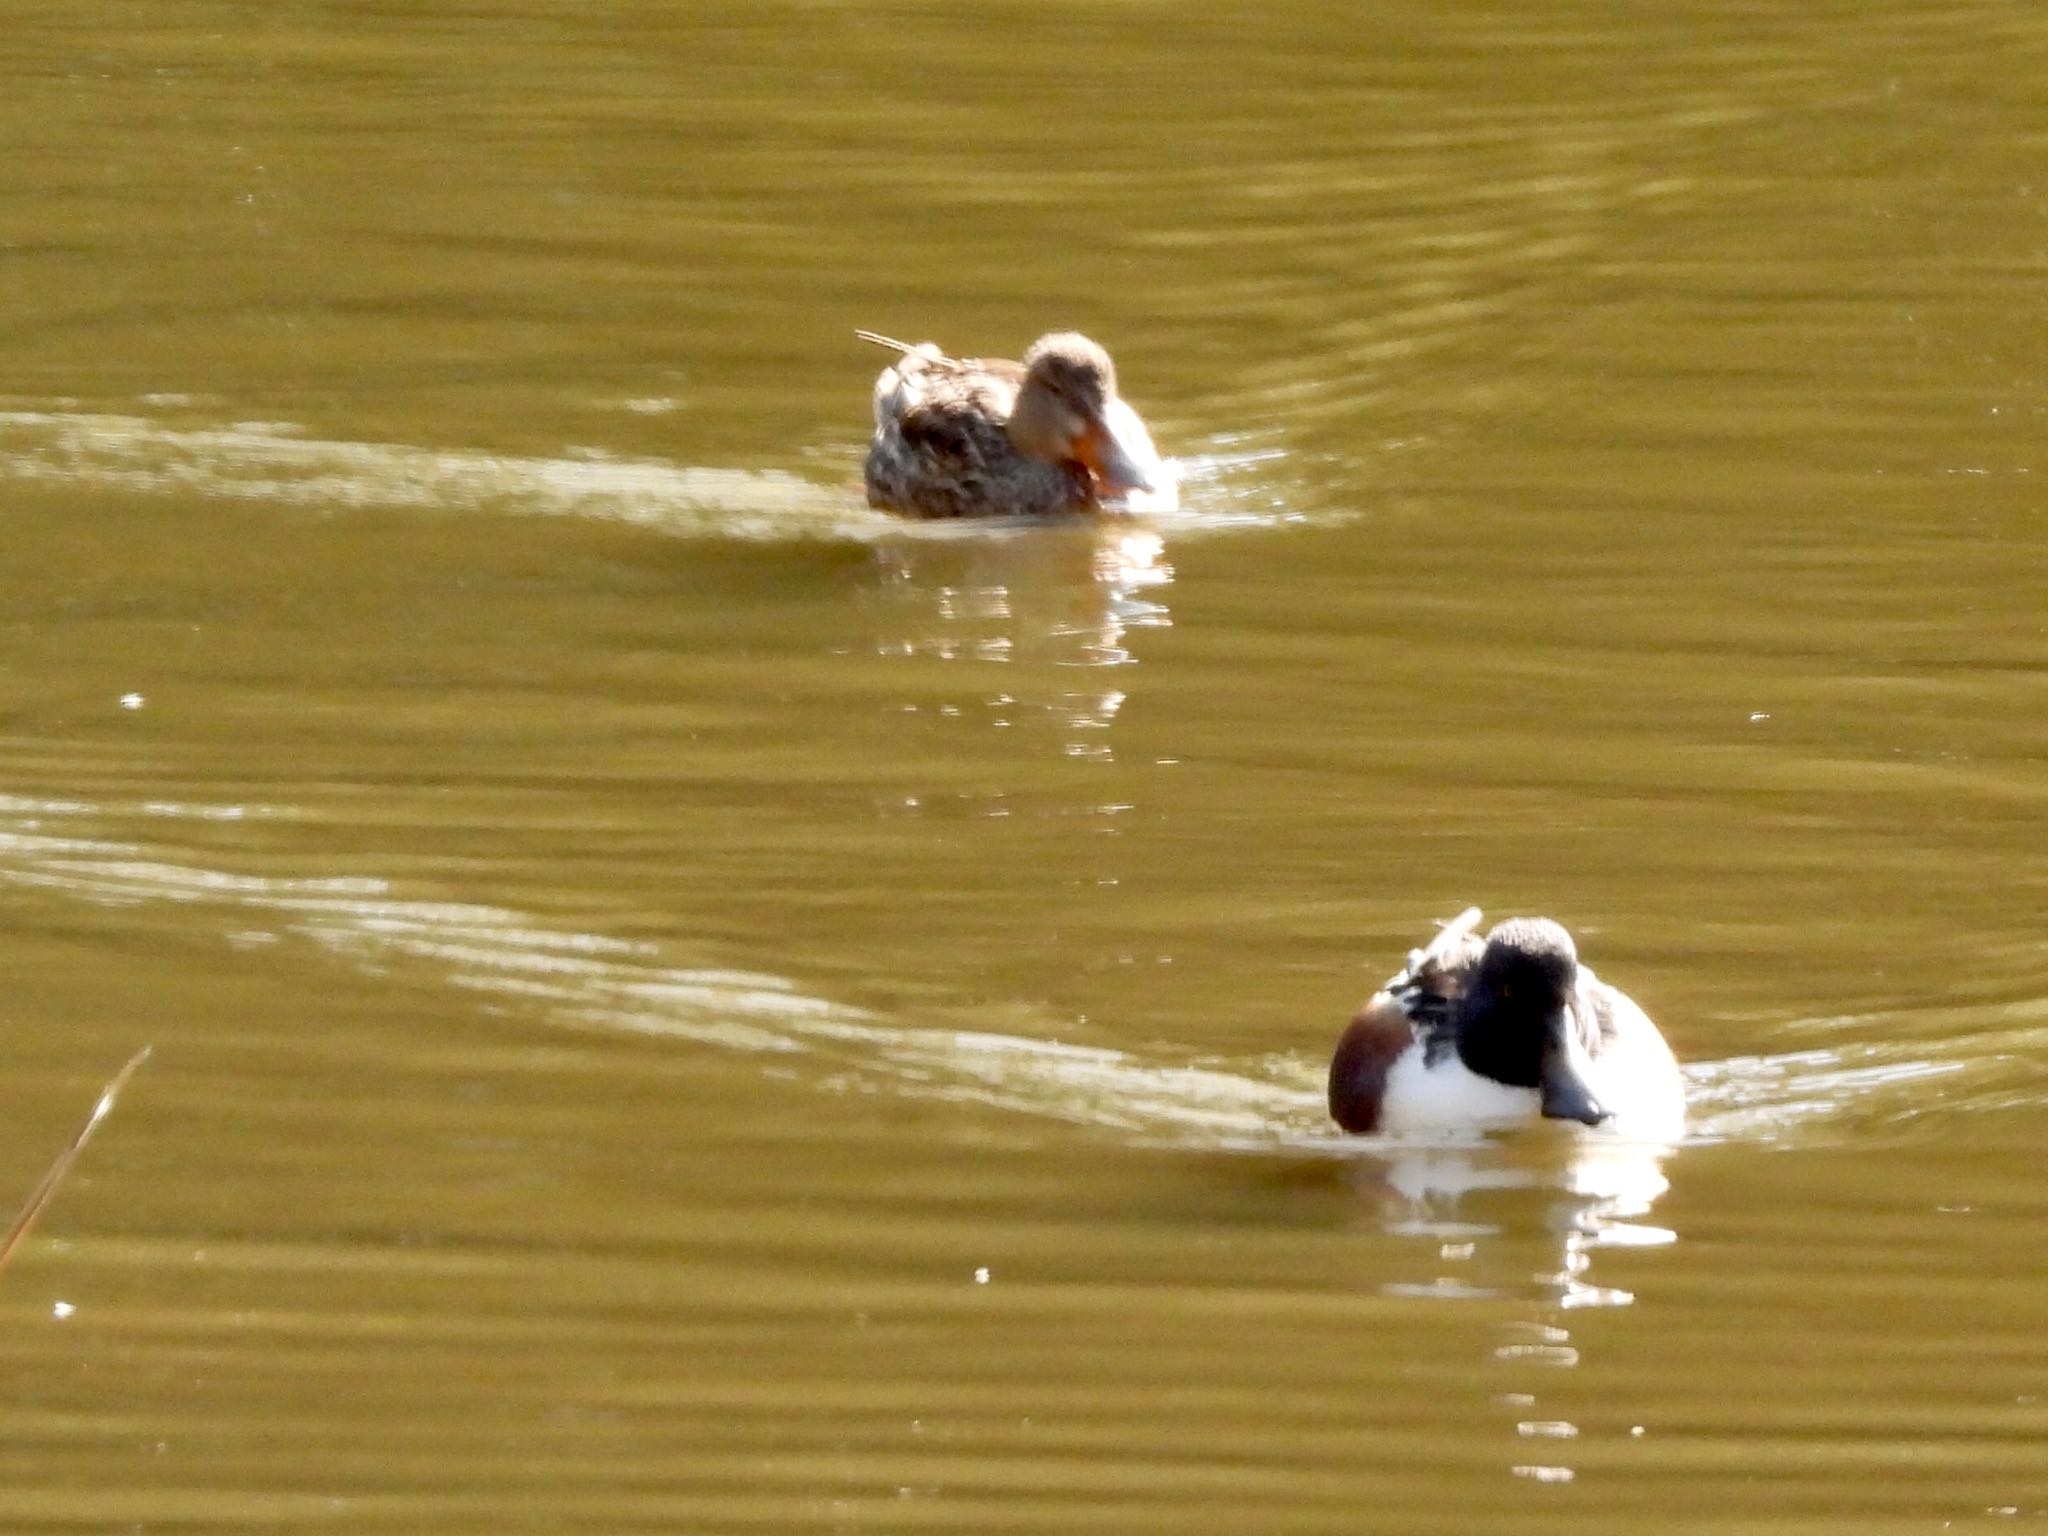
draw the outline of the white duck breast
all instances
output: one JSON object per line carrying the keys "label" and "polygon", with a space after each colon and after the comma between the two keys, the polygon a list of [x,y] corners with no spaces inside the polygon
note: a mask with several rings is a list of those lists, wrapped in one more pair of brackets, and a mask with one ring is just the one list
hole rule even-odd
{"label": "white duck breast", "polygon": [[1609,1018],[1598,1053],[1584,1059],[1580,1068],[1598,1100],[1611,1114],[1599,1129],[1607,1133],[1645,1140],[1677,1140],[1684,1132],[1686,1109],[1683,1076],[1669,1045],[1642,1009],[1627,995],[1599,981],[1589,967],[1579,967],[1580,997],[1601,999]]}
{"label": "white duck breast", "polygon": [[1524,1122],[1538,1117],[1541,1097],[1536,1089],[1507,1085],[1469,1070],[1453,1051],[1435,1064],[1426,1064],[1424,1052],[1419,1043],[1396,1060],[1386,1080],[1378,1130],[1387,1135],[1426,1134]]}

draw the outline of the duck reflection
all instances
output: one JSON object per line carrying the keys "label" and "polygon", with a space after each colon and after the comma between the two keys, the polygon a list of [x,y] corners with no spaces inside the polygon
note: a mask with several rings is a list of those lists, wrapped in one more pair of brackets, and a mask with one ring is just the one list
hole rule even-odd
{"label": "duck reflection", "polygon": [[[1355,1183],[1382,1202],[1387,1232],[1436,1244],[1438,1261],[1458,1264],[1461,1272],[1426,1281],[1391,1281],[1386,1289],[1399,1294],[1524,1296],[1533,1282],[1559,1309],[1630,1305],[1631,1293],[1592,1284],[1586,1278],[1593,1250],[1604,1247],[1646,1247],[1675,1241],[1673,1232],[1641,1222],[1669,1184],[1661,1165],[1672,1149],[1668,1144],[1606,1141],[1596,1133],[1582,1136],[1561,1167],[1535,1165],[1506,1146],[1440,1144],[1393,1148],[1353,1163]],[[1546,1269],[1503,1276],[1495,1283],[1474,1279],[1483,1238],[1506,1235],[1506,1223],[1487,1219],[1488,1212],[1511,1203],[1526,1224],[1526,1196],[1502,1196],[1497,1192],[1547,1189],[1554,1193],[1541,1218],[1546,1250],[1556,1261]]]}
{"label": "duck reflection", "polygon": [[1069,756],[1107,758],[1112,754],[1104,735],[1126,698],[1114,671],[1136,660],[1126,642],[1131,631],[1171,623],[1161,592],[1173,578],[1161,535],[1153,529],[1122,520],[1083,526],[1035,526],[1002,530],[923,527],[883,543],[876,552],[877,605],[882,621],[876,648],[887,654],[1016,666],[999,690],[982,698],[1000,729],[1040,716],[1055,723]]}
{"label": "duck reflection", "polygon": [[1503,1322],[1491,1355],[1506,1379],[1492,1401],[1512,1411],[1518,1444],[1512,1475],[1542,1482],[1569,1482],[1575,1474],[1562,1448],[1581,1434],[1571,1420],[1543,1413],[1541,1375],[1578,1366],[1582,1358],[1571,1320],[1580,1309],[1630,1306],[1638,1299],[1632,1291],[1597,1283],[1593,1256],[1604,1248],[1657,1246],[1677,1241],[1675,1232],[1644,1220],[1669,1184],[1662,1167],[1674,1147],[1575,1129],[1537,1138],[1410,1144],[1388,1140],[1349,1164],[1355,1188],[1379,1207],[1384,1230],[1426,1254],[1410,1275],[1382,1283],[1385,1294],[1448,1300],[1488,1299],[1521,1303]]}

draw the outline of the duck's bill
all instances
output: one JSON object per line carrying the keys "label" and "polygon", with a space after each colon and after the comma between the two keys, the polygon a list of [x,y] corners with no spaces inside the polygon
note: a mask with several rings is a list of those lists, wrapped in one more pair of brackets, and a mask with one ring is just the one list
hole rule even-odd
{"label": "duck's bill", "polygon": [[1580,1063],[1583,1053],[1576,1048],[1570,1032],[1570,1022],[1561,1011],[1549,1021],[1546,1028],[1546,1042],[1540,1067],[1539,1088],[1542,1115],[1549,1118],[1574,1120],[1589,1126],[1597,1125],[1610,1118],[1612,1112],[1602,1105],[1587,1081]]}
{"label": "duck's bill", "polygon": [[1151,495],[1165,494],[1174,484],[1171,472],[1159,456],[1141,419],[1123,400],[1114,397],[1107,402],[1100,418],[1088,423],[1076,447],[1076,454],[1100,483],[1106,500],[1133,491]]}

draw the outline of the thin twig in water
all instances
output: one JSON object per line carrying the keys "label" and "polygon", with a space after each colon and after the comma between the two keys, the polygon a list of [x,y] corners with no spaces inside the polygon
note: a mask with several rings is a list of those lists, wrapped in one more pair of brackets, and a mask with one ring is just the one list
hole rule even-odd
{"label": "thin twig in water", "polygon": [[131,1058],[107,1085],[92,1111],[67,1148],[60,1154],[32,1193],[0,1245],[0,1270],[4,1268],[37,1219],[53,1197],[94,1130],[112,1108],[116,1098],[130,1078],[151,1054],[151,1047],[146,1046]]}

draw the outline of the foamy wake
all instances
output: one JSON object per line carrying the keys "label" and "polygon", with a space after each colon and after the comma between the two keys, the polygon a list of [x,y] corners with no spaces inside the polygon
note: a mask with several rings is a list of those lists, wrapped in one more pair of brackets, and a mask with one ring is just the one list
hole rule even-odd
{"label": "foamy wake", "polygon": [[[756,541],[974,538],[1004,528],[997,522],[911,522],[869,510],[850,472],[830,484],[785,471],[688,466],[579,449],[548,457],[315,438],[289,422],[243,421],[213,426],[178,426],[140,415],[52,410],[0,411],[0,480],[334,510],[405,509],[587,518],[632,524],[680,536]],[[1153,526],[1189,533],[1288,521],[1268,499],[1227,485],[1237,473],[1274,455],[1220,444],[1219,451],[1181,462],[1190,508],[1146,518]]]}
{"label": "foamy wake", "polygon": [[785,472],[687,467],[653,461],[617,459],[592,451],[559,457],[523,456],[310,438],[288,423],[244,422],[212,427],[174,427],[140,416],[39,411],[0,412],[0,478],[324,509],[435,509],[599,518],[676,532],[756,540],[870,536],[890,523],[861,504],[859,497]]}

